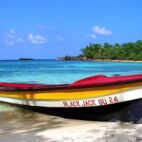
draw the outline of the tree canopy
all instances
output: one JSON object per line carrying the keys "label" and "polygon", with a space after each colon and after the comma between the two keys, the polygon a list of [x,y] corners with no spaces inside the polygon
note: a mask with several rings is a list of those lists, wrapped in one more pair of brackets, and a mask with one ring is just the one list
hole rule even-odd
{"label": "tree canopy", "polygon": [[95,43],[91,43],[84,48],[81,49],[82,54],[78,56],[65,56],[64,59],[67,60],[87,60],[85,59],[89,60],[93,59],[93,60],[97,59],[106,60],[142,60],[142,40],[139,40],[135,42],[130,42],[122,44],[119,44],[117,43],[113,45],[108,43],[101,44]]}
{"label": "tree canopy", "polygon": [[67,60],[98,60],[98,59],[105,60],[142,60],[142,41],[140,40],[139,40],[135,42],[130,42],[122,44],[119,44],[117,43],[113,45],[108,43],[101,44],[95,43],[91,43],[84,48],[81,49],[82,54],[78,56],[65,56],[64,59]]}
{"label": "tree canopy", "polygon": [[104,43],[103,45],[99,44],[95,44],[91,43],[87,46],[85,48],[81,49],[82,53],[82,56],[86,57],[88,59],[101,59],[106,60],[104,59],[115,60],[142,60],[142,41],[140,40],[139,40],[135,42],[130,42],[122,44],[117,44],[117,43],[113,45],[112,45],[108,43]]}

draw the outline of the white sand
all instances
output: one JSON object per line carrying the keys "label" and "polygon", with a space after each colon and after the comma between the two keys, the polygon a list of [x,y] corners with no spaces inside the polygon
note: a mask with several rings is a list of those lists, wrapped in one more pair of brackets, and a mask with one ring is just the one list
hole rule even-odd
{"label": "white sand", "polygon": [[[11,134],[7,133],[0,136],[0,142],[142,142],[142,124],[136,124],[117,122],[103,122],[89,121],[75,120],[60,118],[59,116],[58,120],[63,122],[65,122],[60,125],[56,127],[46,127],[46,129],[42,129],[42,127],[46,124],[41,124],[41,123],[33,125],[34,126],[29,127],[29,129],[20,129],[14,130]],[[36,127],[39,125],[41,128],[41,130],[36,131]]]}
{"label": "white sand", "polygon": [[79,120],[71,119],[67,119],[60,117],[49,115],[34,113],[31,116],[31,113],[20,110],[19,114],[14,111],[11,113],[5,114],[1,114],[0,117],[2,117],[0,120],[0,142],[142,142],[142,124],[136,124],[120,122],[105,122],[91,121]]}
{"label": "white sand", "polygon": [[134,125],[135,124],[116,122],[88,122],[88,124],[84,124],[84,122],[81,122],[77,125],[69,126],[61,128],[48,130],[43,131],[37,134],[38,136],[42,136],[43,137],[45,141],[66,142],[108,142],[131,142],[142,141],[142,124]]}

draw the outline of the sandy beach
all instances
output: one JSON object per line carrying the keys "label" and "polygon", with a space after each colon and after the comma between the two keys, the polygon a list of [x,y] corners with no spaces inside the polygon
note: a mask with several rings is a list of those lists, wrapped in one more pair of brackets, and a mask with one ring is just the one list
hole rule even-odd
{"label": "sandy beach", "polygon": [[93,121],[95,122],[89,121],[74,120],[68,119],[64,119],[64,118],[49,116],[53,119],[54,123],[55,124],[49,125],[48,126],[47,122],[42,122],[30,125],[31,126],[25,126],[28,128],[24,128],[20,127],[19,128],[14,130],[14,128],[8,129],[7,128],[7,132],[4,133],[1,128],[0,133],[1,133],[0,138],[0,142],[16,142],[14,141],[23,142],[74,142],[84,142],[82,141],[89,142],[137,142],[141,142],[142,140],[142,124],[135,124],[119,122],[101,122]]}
{"label": "sandy beach", "polygon": [[85,141],[86,142],[117,142],[131,142],[142,141],[142,134],[141,136],[142,130],[142,126],[141,124],[137,125],[135,125],[128,123],[123,123],[119,122],[115,123],[109,122],[88,122],[86,125],[86,122],[80,122],[76,125],[72,124],[72,126],[64,126],[64,128],[60,128],[51,130],[47,130],[39,133],[37,135],[42,137],[45,141],[54,141],[59,142],[66,141],[70,142],[74,141],[79,142]]}
{"label": "sandy beach", "polygon": [[[33,111],[14,106],[8,105],[4,111],[1,111],[0,120],[1,121],[0,126],[0,142],[55,142],[90,142],[142,142],[142,123],[136,124],[132,122],[125,122],[118,120],[116,122],[108,121],[96,121],[95,119],[89,120],[83,120],[80,115],[80,119],[75,119],[74,117],[68,118],[68,119],[64,117],[59,115],[57,116],[53,115],[48,112],[44,113]],[[136,114],[134,112],[137,109],[134,110],[134,106],[134,102],[130,107],[130,111],[132,111],[131,107],[133,108],[133,113],[134,114],[130,113],[129,117],[135,117]],[[135,106],[140,106],[141,102],[139,100],[139,104]]]}

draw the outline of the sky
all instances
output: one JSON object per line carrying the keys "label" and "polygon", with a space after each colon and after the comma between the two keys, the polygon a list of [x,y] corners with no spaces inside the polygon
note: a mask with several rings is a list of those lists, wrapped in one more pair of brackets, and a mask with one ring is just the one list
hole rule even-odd
{"label": "sky", "polygon": [[28,57],[36,59],[51,59],[67,55],[78,55],[81,53],[81,49],[85,47],[90,43],[98,43],[102,44],[106,42],[113,44],[118,43],[133,42],[138,40],[142,40],[142,1],[140,0],[0,0],[1,4],[0,5],[0,59],[16,59],[22,57]]}

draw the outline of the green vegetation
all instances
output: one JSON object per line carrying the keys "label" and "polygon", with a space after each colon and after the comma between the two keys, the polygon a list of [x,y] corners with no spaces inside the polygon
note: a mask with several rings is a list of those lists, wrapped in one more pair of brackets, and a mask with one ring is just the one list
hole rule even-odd
{"label": "green vegetation", "polygon": [[65,55],[64,60],[82,60],[99,60],[97,59],[106,60],[142,60],[142,41],[140,40],[139,40],[135,42],[130,42],[122,44],[116,44],[112,45],[108,43],[104,43],[103,45],[99,44],[95,44],[91,43],[87,46],[85,48],[81,49],[82,53],[81,55],[74,57],[66,56]]}

